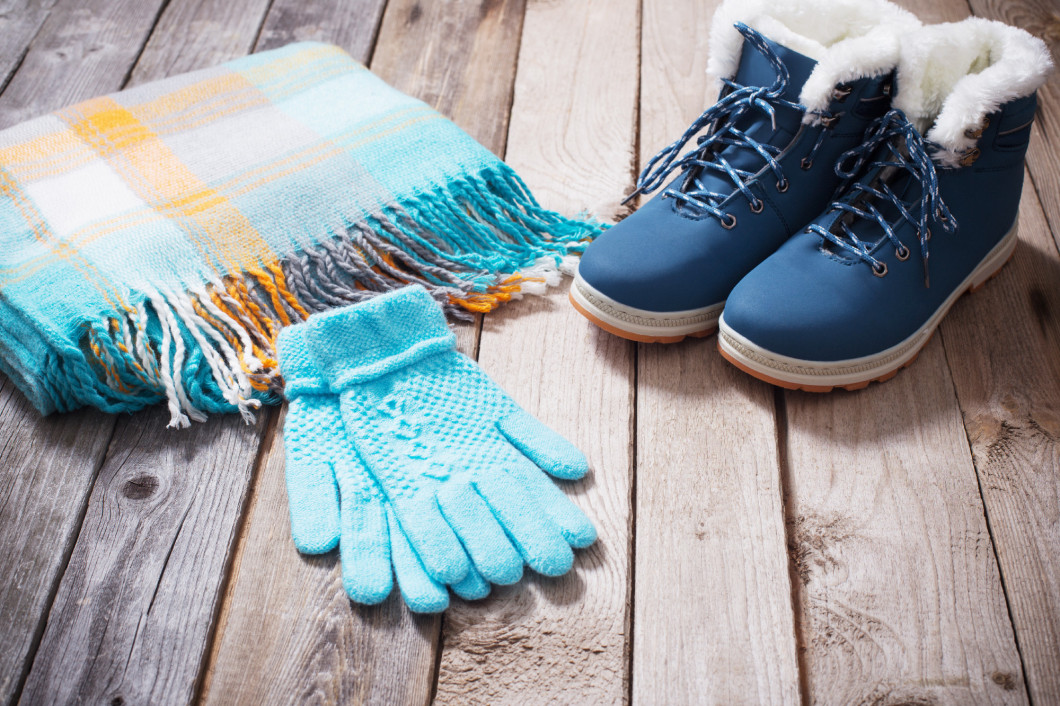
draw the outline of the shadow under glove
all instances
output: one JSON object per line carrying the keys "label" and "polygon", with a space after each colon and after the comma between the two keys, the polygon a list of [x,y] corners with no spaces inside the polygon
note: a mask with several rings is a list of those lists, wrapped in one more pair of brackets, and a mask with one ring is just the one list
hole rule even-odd
{"label": "shadow under glove", "polygon": [[[463,580],[473,565],[490,583],[509,584],[520,579],[523,562],[542,574],[557,576],[570,570],[573,560],[572,547],[585,547],[595,541],[596,531],[590,521],[543,472],[565,479],[581,478],[588,470],[587,460],[572,444],[521,409],[475,363],[458,352],[442,310],[422,287],[410,286],[358,304],[311,317],[307,322],[309,347],[331,390],[337,393],[346,432],[391,508],[400,528],[433,580],[450,585]],[[358,516],[374,516],[375,510],[360,510]]]}
{"label": "shadow under glove", "polygon": [[[284,425],[285,469],[293,542],[300,553],[323,554],[339,546],[344,586],[349,597],[357,603],[377,604],[390,594],[395,574],[405,602],[416,612],[439,612],[449,605],[447,588],[430,578],[402,532],[380,489],[359,458],[342,424],[338,397],[328,389],[309,352],[305,338],[306,326],[302,324],[283,329],[277,343],[281,370],[286,382],[285,393],[289,403]],[[465,599],[485,598],[491,586],[473,569],[452,590]]]}

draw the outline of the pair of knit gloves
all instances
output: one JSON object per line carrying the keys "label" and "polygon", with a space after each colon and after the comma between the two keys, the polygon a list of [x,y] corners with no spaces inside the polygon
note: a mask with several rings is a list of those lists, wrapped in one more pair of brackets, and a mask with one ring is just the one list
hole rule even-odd
{"label": "pair of knit gloves", "polygon": [[458,352],[442,310],[421,286],[409,286],[358,304],[314,316],[281,332],[277,345],[289,406],[284,427],[287,485],[293,540],[300,553],[318,554],[339,546],[344,585],[352,601],[368,604],[382,602],[391,591],[395,577],[405,601],[414,612],[438,612],[449,606],[448,586],[466,600],[486,597],[492,584],[511,584],[521,579],[524,563],[543,575],[558,576],[572,568],[573,549],[591,545],[597,534],[591,522],[542,471],[561,479],[578,479],[588,471],[587,460],[573,445],[520,408],[475,363]]}

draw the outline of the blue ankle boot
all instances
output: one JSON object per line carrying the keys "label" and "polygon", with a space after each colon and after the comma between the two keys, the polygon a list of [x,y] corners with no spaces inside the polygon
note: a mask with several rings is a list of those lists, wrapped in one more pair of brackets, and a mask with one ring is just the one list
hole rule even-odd
{"label": "blue ankle boot", "polygon": [[[713,74],[724,77],[720,100],[700,116],[678,140],[655,156],[643,171],[633,195],[661,190],[660,194],[593,242],[583,254],[570,294],[573,305],[593,323],[624,338],[649,342],[671,342],[712,332],[731,289],[746,274],[828,204],[841,182],[834,169],[836,158],[859,143],[867,126],[889,109],[892,72],[899,53],[898,35],[920,25],[911,15],[884,1],[846,0],[833,4],[796,0],[780,2],[728,0],[713,19],[710,65]],[[678,157],[683,146],[704,130],[689,153]]]}
{"label": "blue ankle boot", "polygon": [[1016,224],[1024,170],[1023,164],[1036,106],[1036,91],[1052,68],[1046,45],[1022,30],[980,18],[924,28],[909,37],[898,67],[894,109],[874,124],[862,144],[847,153],[836,168],[849,178],[845,189],[828,210],[751,272],[732,290],[720,323],[719,347],[724,357],[756,377],[787,388],[826,392],[836,386],[854,390],[889,378],[915,358],[958,296],[984,283],[1007,261],[1017,243]]}

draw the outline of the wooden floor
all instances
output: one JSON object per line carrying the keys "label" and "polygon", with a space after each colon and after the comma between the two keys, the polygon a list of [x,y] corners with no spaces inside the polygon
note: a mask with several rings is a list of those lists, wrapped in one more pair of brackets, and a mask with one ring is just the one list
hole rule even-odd
{"label": "wooden floor", "polygon": [[[1017,254],[997,279],[957,304],[916,363],[885,385],[821,396],[783,392],[745,376],[719,358],[713,338],[664,347],[633,344],[596,331],[567,305],[564,294],[513,304],[460,331],[461,346],[524,406],[577,443],[592,460],[592,476],[565,488],[598,524],[600,539],[561,580],[531,577],[476,604],[456,600],[444,617],[413,617],[396,597],[376,608],[355,607],[344,597],[337,556],[300,557],[290,541],[283,476],[282,409],[270,410],[248,427],[235,415],[179,432],[166,431],[163,409],[120,418],[88,411],[42,419],[6,379],[0,389],[0,703],[178,704],[347,703],[771,703],[873,704],[1060,703],[1060,77],[1053,76],[1032,138]],[[389,0],[1,0],[0,10],[0,128],[88,97],[305,38],[337,42],[394,86],[434,104],[519,171],[547,206],[615,218],[640,166],[714,99],[704,71],[712,0],[483,0],[479,2]],[[956,20],[972,12],[1019,24],[1060,47],[1060,8],[1047,0],[909,0],[924,21]]]}

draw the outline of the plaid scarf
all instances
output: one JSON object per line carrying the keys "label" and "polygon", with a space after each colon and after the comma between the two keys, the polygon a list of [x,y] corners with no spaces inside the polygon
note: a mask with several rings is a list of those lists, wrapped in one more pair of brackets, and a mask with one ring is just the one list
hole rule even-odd
{"label": "plaid scarf", "polygon": [[514,172],[432,108],[387,86],[337,47],[300,43],[80,103],[0,132],[0,366],[43,414],[91,405],[110,412],[131,411],[166,400],[174,427],[214,412],[242,411],[279,400],[281,388],[273,346],[279,329],[316,311],[348,304],[409,283],[421,284],[453,315],[487,311],[522,292],[536,293],[558,278],[557,270],[599,230],[599,224],[568,219],[541,208]]}

